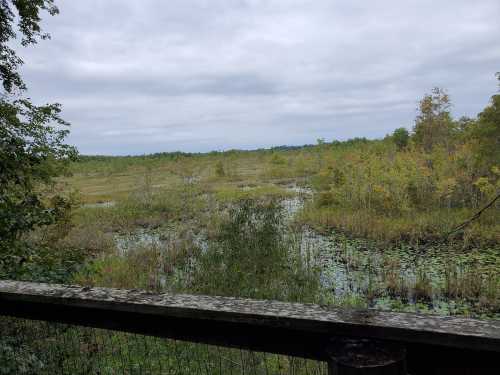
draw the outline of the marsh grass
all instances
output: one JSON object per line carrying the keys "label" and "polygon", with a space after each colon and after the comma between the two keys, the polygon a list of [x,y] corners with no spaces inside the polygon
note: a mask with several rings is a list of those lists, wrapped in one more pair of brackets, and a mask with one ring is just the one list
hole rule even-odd
{"label": "marsh grass", "polygon": [[[278,196],[284,192],[270,191],[283,180],[294,182],[304,180],[315,192],[313,202],[308,205],[300,217],[301,222],[322,231],[332,229],[345,231],[352,235],[391,243],[406,242],[431,242],[441,239],[451,228],[469,218],[498,189],[499,179],[498,169],[493,168],[487,177],[476,178],[465,147],[457,145],[453,151],[437,148],[430,153],[411,147],[399,152],[390,140],[378,141],[354,140],[349,142],[326,144],[295,149],[281,149],[246,152],[235,151],[194,155],[177,154],[122,158],[89,158],[73,166],[74,176],[60,181],[66,189],[80,189],[83,201],[89,203],[126,200],[144,184],[145,176],[149,175],[151,191],[195,181],[202,191],[217,194],[217,199],[231,201],[243,198],[260,198],[271,195]],[[463,247],[498,244],[500,240],[499,208],[498,204],[462,232],[456,234],[450,239]],[[242,191],[239,186],[252,186],[251,191]]]}
{"label": "marsh grass", "polygon": [[216,200],[222,203],[235,202],[243,200],[259,200],[272,198],[275,199],[281,199],[293,197],[294,193],[275,185],[268,184],[262,185],[249,184],[249,185],[238,186],[230,185],[217,185],[212,188],[212,191],[215,196]]}
{"label": "marsh grass", "polygon": [[455,264],[449,264],[445,270],[445,283],[442,291],[443,295],[449,298],[459,298],[471,301],[478,301],[481,309],[488,308],[493,310],[500,309],[500,290],[499,292],[500,280],[498,274],[492,271],[482,272],[478,272],[478,266],[459,266]]}
{"label": "marsh grass", "polygon": [[[296,219],[301,223],[310,225],[317,231],[324,232],[334,228],[349,234],[354,237],[368,238],[386,244],[410,243],[411,244],[440,242],[445,234],[452,230],[455,226],[464,221],[474,214],[474,210],[468,209],[415,211],[395,216],[390,216],[363,209],[354,210],[346,208],[331,206],[316,206],[329,198],[318,194],[315,203],[309,203]],[[455,242],[457,246],[466,247],[481,244],[487,246],[497,243],[498,235],[494,228],[500,229],[495,221],[497,213],[493,212],[486,216],[483,223],[474,223],[467,229],[467,233],[453,236],[447,240],[451,243]],[[331,205],[331,200],[326,202]]]}
{"label": "marsh grass", "polygon": [[432,280],[428,273],[428,270],[424,267],[418,267],[416,274],[416,278],[414,286],[412,289],[412,293],[414,297],[417,302],[424,302],[429,303],[433,301],[433,289]]}
{"label": "marsh grass", "polygon": [[[318,303],[326,305],[360,308],[374,307],[403,311],[435,312],[492,318],[500,315],[499,240],[498,206],[494,207],[462,232],[458,233],[441,246],[434,246],[455,225],[467,219],[487,197],[488,189],[496,183],[494,178],[481,182],[487,189],[481,194],[470,182],[469,172],[460,170],[457,159],[439,151],[423,156],[413,149],[398,153],[388,142],[376,141],[288,150],[216,153],[203,155],[90,159],[74,165],[74,176],[61,182],[60,189],[79,189],[83,205],[75,210],[69,225],[61,230],[51,243],[62,251],[82,255],[62,274],[58,261],[47,267],[55,271],[50,280],[69,280],[86,285],[234,296]],[[291,359],[258,359],[251,353],[203,353],[199,346],[177,345],[191,351],[208,363],[233,363],[234,367],[224,367],[226,372],[263,371],[264,366],[284,372],[295,369]],[[324,286],[325,265],[318,262],[318,248],[304,244],[304,229],[323,233],[322,239],[333,239],[333,247],[319,249],[336,260],[334,272],[342,273],[343,277]],[[136,361],[145,361],[146,352],[123,334],[111,337],[111,343],[121,340],[125,354]],[[106,352],[109,344],[98,345],[99,367],[112,369],[119,355]],[[283,200],[306,201],[304,208],[287,216],[283,209]],[[172,366],[190,366],[184,357],[165,358]],[[158,241],[135,241],[134,235],[155,235]],[[50,243],[52,239],[42,233],[33,243]],[[126,249],[119,249],[117,238],[125,238],[130,242]],[[196,371],[209,371],[202,362]],[[132,366],[129,373],[140,371]],[[46,274],[46,266],[38,274]],[[446,263],[441,259],[449,253]]]}
{"label": "marsh grass", "polygon": [[129,288],[138,287],[157,290],[172,290],[193,293],[305,302],[316,302],[320,299],[321,289],[319,278],[319,271],[311,254],[301,248],[300,234],[294,233],[284,220],[283,210],[278,201],[271,199],[262,201],[240,200],[229,207],[211,222],[213,226],[207,237],[206,248],[202,250],[190,231],[178,231],[172,236],[166,236],[164,243],[134,248],[122,255],[113,255],[101,257],[93,262],[74,278],[79,284]]}

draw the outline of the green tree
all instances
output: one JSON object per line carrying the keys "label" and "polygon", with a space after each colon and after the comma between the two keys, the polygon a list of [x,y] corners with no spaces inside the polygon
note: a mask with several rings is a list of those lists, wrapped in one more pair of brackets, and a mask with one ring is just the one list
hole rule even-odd
{"label": "green tree", "polygon": [[[471,133],[476,159],[478,160],[480,167],[484,168],[486,173],[490,172],[491,167],[500,165],[500,95],[496,94],[491,97],[490,104],[478,115],[478,119],[472,128]],[[500,73],[497,73],[497,77],[500,85]]]}
{"label": "green tree", "polygon": [[449,146],[450,139],[453,133],[453,122],[449,110],[451,105],[448,94],[441,88],[434,88],[431,94],[426,94],[419,104],[419,112],[416,118],[413,130],[415,143],[428,152],[432,151],[433,147],[437,145]]}
{"label": "green tree", "polygon": [[49,39],[49,34],[41,32],[40,21],[40,12],[45,11],[52,15],[58,14],[58,9],[54,4],[53,0],[0,0],[0,77],[3,87],[7,93],[11,93],[16,89],[25,90],[26,87],[18,71],[19,67],[23,64],[23,60],[19,57],[15,51],[6,44],[11,40],[17,38],[16,30],[13,22],[17,19],[17,28],[21,35],[21,42],[22,46],[26,46],[37,43],[38,39]]}
{"label": "green tree", "polygon": [[43,187],[52,184],[55,178],[63,173],[68,162],[76,157],[76,149],[64,143],[68,133],[67,124],[60,116],[61,108],[59,104],[51,104],[36,106],[22,96],[26,91],[26,87],[19,73],[19,68],[24,62],[20,59],[15,50],[8,46],[8,42],[20,36],[22,46],[36,44],[38,40],[49,38],[48,34],[42,33],[40,25],[40,13],[44,11],[51,15],[59,13],[52,0],[0,0],[0,77],[3,91],[0,95],[0,274],[12,275],[13,269],[27,261],[32,252],[23,240],[23,235],[38,226],[53,223],[59,218],[63,216],[68,204],[64,198],[56,195],[49,198],[44,192]]}
{"label": "green tree", "polygon": [[395,143],[399,150],[402,150],[406,148],[408,144],[409,140],[409,133],[407,129],[405,128],[398,128],[393,132],[392,139],[394,143]]}

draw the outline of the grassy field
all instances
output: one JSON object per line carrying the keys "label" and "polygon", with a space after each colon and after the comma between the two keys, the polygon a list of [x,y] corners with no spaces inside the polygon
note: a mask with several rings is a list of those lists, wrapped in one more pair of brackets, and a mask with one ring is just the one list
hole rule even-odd
{"label": "grassy field", "polygon": [[[476,177],[472,168],[467,170],[465,149],[452,153],[440,149],[429,155],[414,150],[399,152],[386,141],[359,142],[329,146],[329,144],[289,151],[230,152],[188,156],[183,155],[117,158],[89,158],[73,166],[73,176],[62,181],[58,188],[67,191],[76,191],[79,202],[85,207],[130,201],[141,196],[154,198],[167,194],[179,194],[187,186],[197,190],[196,195],[209,195],[219,202],[228,202],[243,198],[282,197],[296,194],[292,187],[308,187],[315,192],[314,200],[310,200],[297,219],[319,230],[338,229],[357,237],[363,237],[386,242],[410,242],[435,241],[474,214],[498,189],[500,170],[494,169],[490,178]],[[498,243],[500,239],[500,227],[497,210],[493,209],[455,238],[466,244]]]}

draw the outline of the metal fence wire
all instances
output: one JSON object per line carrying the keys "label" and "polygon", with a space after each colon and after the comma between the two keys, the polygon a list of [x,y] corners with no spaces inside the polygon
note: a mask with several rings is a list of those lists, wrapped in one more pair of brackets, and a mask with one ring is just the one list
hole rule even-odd
{"label": "metal fence wire", "polygon": [[272,374],[321,375],[328,373],[326,363],[294,357],[194,343],[101,329],[0,316],[0,375],[35,374],[162,374],[235,374],[262,375]]}

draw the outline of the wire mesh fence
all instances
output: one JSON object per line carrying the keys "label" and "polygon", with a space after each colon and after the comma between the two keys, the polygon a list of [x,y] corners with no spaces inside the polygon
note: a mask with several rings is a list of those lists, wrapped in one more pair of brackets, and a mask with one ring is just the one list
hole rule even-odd
{"label": "wire mesh fence", "polygon": [[0,375],[29,374],[198,374],[246,374],[250,375],[287,374],[303,375],[307,374],[322,375],[328,373],[326,363],[294,357],[194,343],[101,329],[0,316]]}

